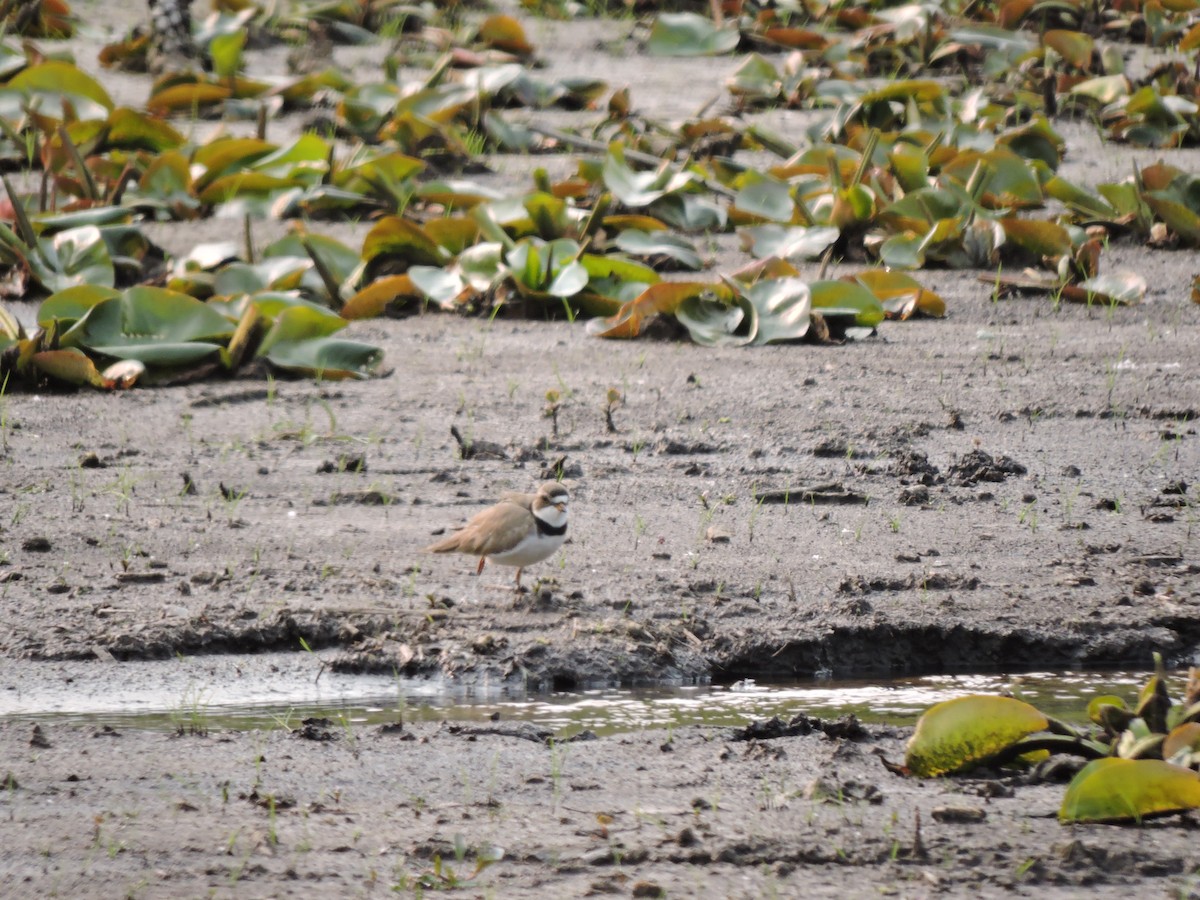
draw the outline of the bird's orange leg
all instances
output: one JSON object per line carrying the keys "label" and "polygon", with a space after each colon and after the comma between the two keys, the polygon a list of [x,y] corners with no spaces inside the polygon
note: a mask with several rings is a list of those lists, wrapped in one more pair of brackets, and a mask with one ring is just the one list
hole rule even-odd
{"label": "bird's orange leg", "polygon": [[477,571],[477,576],[481,574],[484,569],[486,562],[486,557],[481,557],[478,564]]}

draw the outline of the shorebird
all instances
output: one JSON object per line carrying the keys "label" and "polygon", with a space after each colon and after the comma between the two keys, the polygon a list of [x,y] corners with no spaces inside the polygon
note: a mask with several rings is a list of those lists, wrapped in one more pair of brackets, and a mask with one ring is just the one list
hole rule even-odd
{"label": "shorebird", "polygon": [[542,484],[535,493],[505,493],[499,503],[478,513],[461,529],[424,549],[428,552],[440,553],[457,552],[479,557],[477,574],[482,573],[488,559],[498,564],[517,567],[516,590],[521,591],[521,577],[524,567],[545,560],[558,550],[566,539],[569,495],[565,485],[551,481]]}

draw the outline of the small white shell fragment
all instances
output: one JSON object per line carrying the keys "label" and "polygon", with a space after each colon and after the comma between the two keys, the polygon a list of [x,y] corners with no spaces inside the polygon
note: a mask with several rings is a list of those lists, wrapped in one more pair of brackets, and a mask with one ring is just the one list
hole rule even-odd
{"label": "small white shell fragment", "polygon": [[114,388],[128,388],[134,385],[146,369],[145,364],[137,360],[130,359],[117,362],[106,368],[102,374],[102,378]]}

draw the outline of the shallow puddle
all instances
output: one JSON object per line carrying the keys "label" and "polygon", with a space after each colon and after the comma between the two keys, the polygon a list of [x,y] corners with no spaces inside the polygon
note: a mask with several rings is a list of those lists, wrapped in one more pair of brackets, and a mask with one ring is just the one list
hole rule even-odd
{"label": "shallow puddle", "polygon": [[810,680],[781,684],[696,685],[630,689],[601,689],[549,695],[528,695],[509,686],[448,687],[442,683],[409,681],[386,676],[341,675],[325,671],[317,656],[293,655],[204,658],[147,663],[24,664],[0,680],[0,720],[51,720],[154,730],[294,728],[307,716],[324,716],[348,729],[396,721],[527,722],[566,736],[588,729],[600,735],[650,728],[669,728],[687,725],[740,726],[753,719],[802,713],[825,718],[852,712],[867,723],[911,724],[931,704],[963,694],[1010,691],[1058,718],[1084,720],[1087,700],[1098,694],[1113,693],[1133,702],[1148,673],[1112,672],[1029,673],[1018,675],[946,675],[891,680]]}

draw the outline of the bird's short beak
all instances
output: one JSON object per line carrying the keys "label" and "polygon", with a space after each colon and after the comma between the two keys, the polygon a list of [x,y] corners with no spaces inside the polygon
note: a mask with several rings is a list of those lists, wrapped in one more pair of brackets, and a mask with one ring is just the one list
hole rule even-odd
{"label": "bird's short beak", "polygon": [[567,507],[566,503],[558,503],[554,504],[555,508],[560,512],[566,512],[566,507]]}

